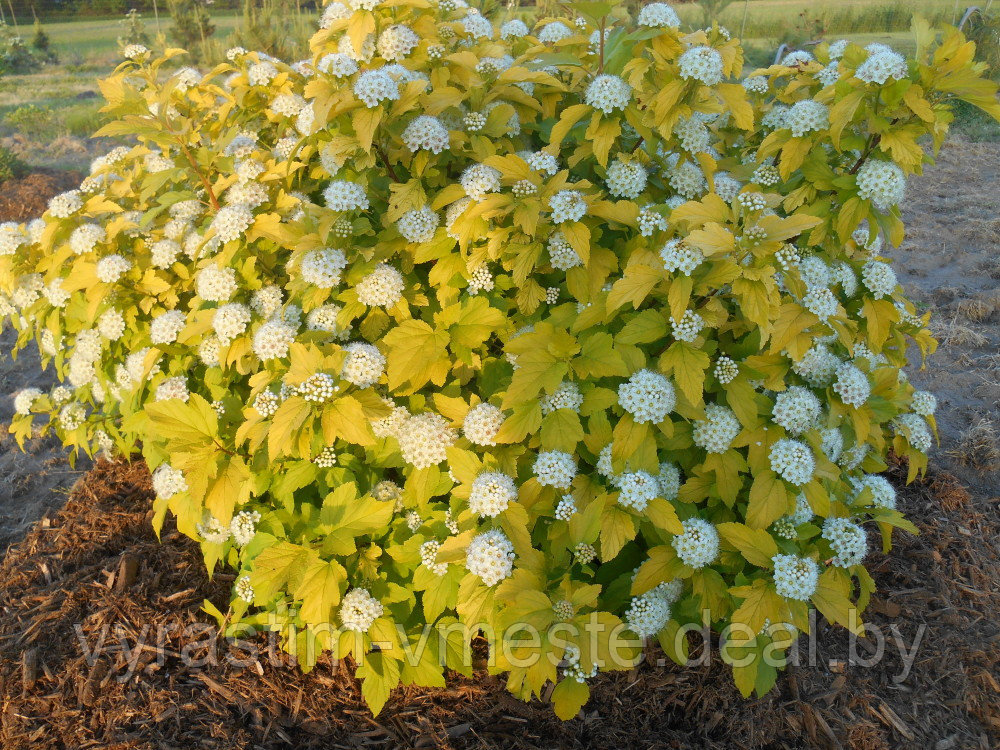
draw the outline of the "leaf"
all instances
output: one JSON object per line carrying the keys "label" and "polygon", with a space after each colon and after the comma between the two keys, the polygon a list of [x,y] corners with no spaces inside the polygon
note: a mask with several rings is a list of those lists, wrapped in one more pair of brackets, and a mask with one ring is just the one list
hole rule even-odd
{"label": "leaf", "polygon": [[253,561],[254,568],[250,578],[258,601],[268,601],[283,589],[296,587],[304,574],[307,564],[316,554],[304,547],[285,541],[281,541],[260,552]]}
{"label": "leaf", "polygon": [[642,344],[657,341],[665,337],[668,329],[666,319],[660,311],[650,309],[641,312],[631,319],[614,338],[616,342],[622,344]]}
{"label": "leaf", "polygon": [[399,685],[401,673],[400,663],[380,652],[370,652],[364,656],[364,660],[357,668],[356,675],[361,681],[362,695],[374,715],[378,715],[387,701],[393,689]]}
{"label": "leaf", "polygon": [[632,516],[617,506],[611,506],[606,511],[602,521],[600,534],[601,548],[601,559],[608,560],[614,558],[625,544],[636,536],[636,528]]}
{"label": "leaf", "polygon": [[754,125],[753,109],[747,98],[747,91],[741,84],[721,83],[716,86],[715,90],[723,100],[728,111],[732,116],[734,124],[739,128],[745,130],[752,130]]}
{"label": "leaf", "polygon": [[656,587],[661,583],[668,582],[680,576],[685,572],[686,566],[679,560],[674,549],[671,545],[659,545],[651,548],[648,553],[648,558],[639,568],[632,582],[631,589],[631,594],[640,595]]}
{"label": "leaf", "polygon": [[576,104],[563,109],[559,120],[552,128],[548,144],[552,147],[558,147],[571,129],[578,122],[592,110],[587,104]]}
{"label": "leaf", "polygon": [[671,503],[662,498],[655,498],[648,503],[645,514],[657,529],[673,534],[679,534],[683,533],[683,527],[679,517],[675,509]]}
{"label": "leaf", "polygon": [[282,403],[275,414],[268,432],[268,458],[272,461],[284,453],[289,453],[292,445],[293,435],[297,432],[311,412],[311,405],[299,396],[291,396]]}
{"label": "leaf", "polygon": [[331,622],[332,610],[340,601],[340,583],[346,580],[346,570],[335,560],[327,561],[317,558],[306,568],[300,584],[294,592],[295,598],[303,600],[298,614],[308,623],[318,625]]}
{"label": "leaf", "polygon": [[746,521],[748,526],[752,529],[764,529],[776,520],[789,511],[790,504],[788,492],[784,482],[772,471],[768,469],[756,476],[750,490]]}
{"label": "leaf", "polygon": [[828,568],[820,577],[816,590],[811,598],[812,602],[829,622],[839,624],[849,629],[853,629],[856,635],[864,636],[864,627],[857,609],[850,600],[847,593],[850,589],[850,582],[846,575],[839,574],[837,568]]}
{"label": "leaf", "polygon": [[737,644],[752,641],[764,627],[766,622],[780,623],[785,621],[784,613],[787,607],[782,597],[778,595],[772,583],[758,578],[752,586],[729,590],[733,596],[742,597],[745,601],[732,613],[731,622],[743,624],[747,628],[734,628],[730,639]]}
{"label": "leaf", "polygon": [[590,691],[589,686],[584,682],[580,682],[572,678],[564,678],[556,686],[552,693],[551,698],[554,711],[559,718],[565,721],[576,716],[589,699]]}
{"label": "leaf", "polygon": [[749,563],[765,569],[772,567],[772,558],[778,554],[778,548],[774,540],[765,529],[754,529],[739,523],[730,522],[720,524],[716,527],[723,539],[736,548]]}
{"label": "leaf", "polygon": [[572,362],[572,366],[577,375],[583,378],[595,378],[615,376],[624,378],[630,374],[622,357],[614,348],[614,339],[609,333],[597,332],[581,338],[581,352]]}
{"label": "leaf", "polygon": [[607,304],[608,310],[612,311],[628,303],[632,303],[633,307],[637,309],[648,296],[655,286],[665,278],[664,271],[642,264],[634,264],[627,267],[622,278],[614,283],[608,297]]}
{"label": "leaf", "polygon": [[672,373],[673,378],[687,399],[691,404],[701,404],[707,369],[710,365],[711,361],[707,353],[684,341],[675,341],[661,357],[659,361],[660,368],[665,372]]}
{"label": "leaf", "polygon": [[504,314],[498,309],[491,307],[487,299],[477,296],[462,304],[460,320],[448,328],[452,342],[472,349],[479,348],[493,333],[504,325],[506,321]]}
{"label": "leaf", "polygon": [[369,495],[357,499],[355,485],[351,483],[340,484],[324,501],[320,514],[320,521],[324,531],[323,548],[334,554],[351,554],[356,550],[355,538],[384,527],[388,524],[393,514],[393,503],[379,502]]}
{"label": "leaf", "polygon": [[540,441],[544,450],[560,450],[573,454],[578,444],[583,438],[583,428],[578,414],[570,409],[562,408],[553,411],[542,419]]}
{"label": "leaf", "polygon": [[390,390],[394,390],[407,383],[414,391],[426,384],[435,374],[436,369],[440,363],[449,363],[446,348],[449,342],[449,335],[443,331],[437,331],[424,321],[411,319],[403,322],[391,330],[383,340],[388,349],[387,359],[388,367],[388,383]]}

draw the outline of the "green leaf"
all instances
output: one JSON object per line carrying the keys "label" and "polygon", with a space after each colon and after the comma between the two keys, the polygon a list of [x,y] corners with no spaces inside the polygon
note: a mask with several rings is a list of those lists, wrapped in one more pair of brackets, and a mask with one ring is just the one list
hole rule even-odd
{"label": "green leaf", "polygon": [[616,376],[625,377],[629,375],[628,369],[620,354],[614,348],[614,339],[609,333],[600,332],[581,337],[581,352],[572,362],[573,369],[580,378],[593,378]]}
{"label": "green leaf", "polygon": [[673,374],[673,378],[690,403],[697,405],[701,403],[706,375],[706,371],[710,365],[711,361],[707,353],[684,341],[675,341],[660,358],[659,365],[664,372]]}
{"label": "green leaf", "polygon": [[378,715],[387,701],[393,689],[399,685],[401,674],[400,663],[380,652],[370,652],[364,656],[364,662],[356,669],[356,676],[361,680],[362,694],[367,704],[374,715]]}
{"label": "green leaf", "polygon": [[446,348],[449,342],[448,332],[436,331],[425,321],[412,319],[405,321],[392,329],[383,340],[388,349],[387,357],[388,369],[388,383],[390,390],[395,390],[407,383],[414,390],[420,388],[433,378],[443,382],[449,363]]}
{"label": "green leaf", "polygon": [[294,592],[294,596],[302,601],[299,613],[305,622],[316,625],[332,622],[332,609],[340,602],[340,583],[346,581],[346,570],[335,560],[327,561],[317,558],[306,568],[300,584]]}
{"label": "green leaf", "polygon": [[341,555],[354,553],[356,547],[354,539],[367,533],[381,529],[387,525],[393,514],[393,503],[379,502],[369,495],[357,499],[355,485],[351,483],[340,484],[324,501],[320,514],[321,527],[324,533],[323,549],[329,553]]}
{"label": "green leaf", "polygon": [[560,450],[573,454],[578,444],[583,438],[583,430],[579,415],[571,409],[561,408],[555,410],[544,417],[541,424],[541,442],[543,450]]}
{"label": "green leaf", "polygon": [[752,528],[740,523],[728,522],[717,525],[717,529],[722,537],[739,551],[749,563],[762,568],[770,568],[772,564],[771,560],[778,552],[777,544],[768,532],[761,528]]}
{"label": "green leaf", "polygon": [[261,551],[253,561],[254,568],[250,579],[255,592],[255,598],[259,601],[270,601],[279,591],[296,588],[306,569],[308,562],[315,557],[315,553],[304,547],[285,541],[281,541]]}

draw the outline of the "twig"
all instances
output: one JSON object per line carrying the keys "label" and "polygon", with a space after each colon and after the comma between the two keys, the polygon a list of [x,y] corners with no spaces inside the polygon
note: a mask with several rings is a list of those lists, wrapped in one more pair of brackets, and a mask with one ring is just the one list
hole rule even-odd
{"label": "twig", "polygon": [[394,182],[400,182],[393,168],[381,146],[375,143],[375,148],[379,156]]}

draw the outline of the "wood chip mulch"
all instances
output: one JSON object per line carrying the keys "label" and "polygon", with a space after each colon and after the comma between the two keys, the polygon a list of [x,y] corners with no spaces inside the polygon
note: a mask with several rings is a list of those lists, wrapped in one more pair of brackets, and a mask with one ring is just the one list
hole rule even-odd
{"label": "wood chip mulch", "polygon": [[[816,665],[792,667],[764,699],[742,700],[716,654],[708,665],[695,667],[657,666],[658,651],[633,672],[602,675],[593,681],[593,697],[580,717],[563,724],[542,701],[524,704],[506,694],[501,678],[479,673],[471,680],[455,676],[446,689],[398,689],[380,716],[371,717],[348,670],[322,663],[305,676],[261,636],[251,642],[259,652],[249,659],[246,645],[218,642],[212,620],[200,609],[206,598],[223,607],[233,578],[222,573],[208,580],[196,545],[167,526],[159,543],[150,528],[150,477],[142,464],[100,462],[76,486],[63,510],[44,519],[0,563],[0,746],[6,750],[65,748],[114,750],[213,748],[243,750],[262,748],[697,748],[701,750],[834,748],[868,750],[899,747],[941,750],[1000,747],[1000,526],[996,499],[974,500],[950,475],[939,473],[901,493],[901,506],[922,527],[920,538],[900,533],[891,559],[872,551],[869,563],[880,589],[867,619],[885,632],[887,656],[871,669],[849,662],[846,631],[822,625],[817,628]],[[893,633],[909,648],[919,630],[923,633],[909,677],[896,683],[903,666]],[[860,657],[867,658],[873,649],[860,646]]]}
{"label": "wood chip mulch", "polygon": [[46,209],[49,199],[59,193],[79,187],[81,175],[71,171],[41,170],[20,178],[12,178],[0,183],[0,220],[6,221],[27,222],[42,215]]}

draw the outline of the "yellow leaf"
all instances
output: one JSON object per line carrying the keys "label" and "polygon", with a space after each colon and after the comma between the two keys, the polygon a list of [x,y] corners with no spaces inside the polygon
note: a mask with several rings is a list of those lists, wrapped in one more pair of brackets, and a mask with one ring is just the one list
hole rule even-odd
{"label": "yellow leaf", "polygon": [[790,511],[790,498],[784,482],[772,471],[768,469],[755,476],[750,492],[746,520],[748,526],[752,529],[764,529],[779,518]]}

